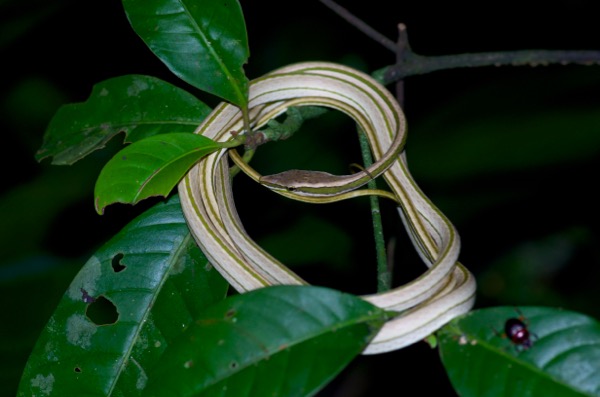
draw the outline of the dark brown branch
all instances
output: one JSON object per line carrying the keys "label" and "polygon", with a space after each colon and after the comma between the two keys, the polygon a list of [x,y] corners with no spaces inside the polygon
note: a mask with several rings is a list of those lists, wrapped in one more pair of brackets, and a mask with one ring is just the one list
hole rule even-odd
{"label": "dark brown branch", "polygon": [[429,73],[440,70],[470,67],[497,66],[544,66],[552,64],[558,64],[563,65],[572,64],[589,65],[600,64],[600,51],[588,51],[584,50],[578,51],[552,50],[528,50],[497,52],[473,53],[439,56],[421,56],[407,49],[399,63],[379,70],[372,74],[385,84],[389,84],[409,76]]}
{"label": "dark brown branch", "polygon": [[[408,39],[406,28],[405,24],[398,24],[398,38],[396,44],[396,64],[402,64],[404,61],[405,53],[412,53]],[[404,80],[399,78],[396,82],[396,98],[399,104],[403,107],[404,105]]]}
{"label": "dark brown branch", "polygon": [[371,38],[393,52],[396,53],[396,44],[392,41],[352,14],[347,10],[331,0],[319,0],[325,5],[341,17]]}
{"label": "dark brown branch", "polygon": [[395,82],[399,82],[406,77],[416,75],[429,73],[440,70],[471,67],[500,66],[534,66],[556,64],[566,65],[571,64],[589,65],[600,64],[600,51],[581,50],[577,51],[553,50],[528,50],[497,52],[473,53],[439,56],[422,56],[413,52],[410,47],[405,25],[399,24],[399,35],[396,43],[381,34],[332,0],[319,0],[337,14],[371,38],[396,54],[396,64],[374,71],[373,76],[386,85]]}

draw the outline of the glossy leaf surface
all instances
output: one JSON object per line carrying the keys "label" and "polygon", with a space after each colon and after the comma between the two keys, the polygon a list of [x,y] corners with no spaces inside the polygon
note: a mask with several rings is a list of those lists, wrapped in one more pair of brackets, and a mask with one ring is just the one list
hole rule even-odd
{"label": "glossy leaf surface", "polygon": [[200,158],[222,147],[212,140],[201,135],[185,133],[174,133],[153,136],[134,143],[117,153],[103,168],[98,178],[95,189],[95,201],[96,209],[100,214],[106,206],[113,203],[125,203],[134,204],[146,198],[154,196],[167,196],[183,176]]}
{"label": "glossy leaf surface", "polygon": [[193,132],[210,111],[209,107],[189,93],[157,78],[139,75],[128,75],[107,80],[95,85],[90,96],[85,102],[63,105],[52,119],[46,131],[43,145],[35,156],[38,161],[48,157],[53,157],[52,164],[72,164],[95,150],[103,148],[108,141],[120,132],[125,132],[125,142],[133,142],[152,135],[176,131],[183,132]]}
{"label": "glossy leaf surface", "polygon": [[277,286],[257,290],[229,298],[209,308],[172,344],[166,349],[145,391],[144,396],[311,396],[331,379],[356,355],[360,353],[382,325],[386,315],[384,311],[357,297],[321,287],[299,286]]}
{"label": "glossy leaf surface", "polygon": [[226,282],[210,267],[192,239],[182,214],[178,198],[174,197],[166,203],[157,205],[133,221],[105,245],[85,264],[68,289],[40,337],[24,371],[19,390],[18,396],[126,396],[139,395],[146,385],[149,373],[156,364],[162,352],[199,314],[205,307],[223,298],[227,287]]}
{"label": "glossy leaf surface", "polygon": [[218,96],[241,107],[247,103],[248,80],[244,74],[243,67],[249,56],[248,42],[245,23],[240,5],[237,0],[123,0],[125,11],[133,28],[153,52],[177,76],[198,88]]}
{"label": "glossy leaf surface", "polygon": [[[498,307],[475,311],[443,328],[440,337],[441,357],[453,385],[461,396],[600,396],[600,322],[594,319],[578,313],[543,307],[524,307],[516,309],[512,307]],[[520,319],[526,325],[532,346],[528,349],[523,338],[508,338],[504,333],[505,321],[510,318]]]}

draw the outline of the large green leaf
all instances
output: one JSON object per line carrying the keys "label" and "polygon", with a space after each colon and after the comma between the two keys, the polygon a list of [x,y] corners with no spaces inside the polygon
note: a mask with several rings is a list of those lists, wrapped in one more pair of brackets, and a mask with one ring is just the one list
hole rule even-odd
{"label": "large green leaf", "polygon": [[220,275],[210,267],[191,237],[180,208],[179,199],[175,198],[154,207],[133,221],[105,245],[87,262],[73,281],[41,335],[27,364],[21,380],[18,396],[27,396],[124,396],[139,395],[145,386],[149,373],[157,362],[162,352],[199,314],[205,307],[223,298],[227,287]]}
{"label": "large green leaf", "polygon": [[[600,322],[587,316],[578,313],[543,307],[525,307],[517,309],[513,307],[497,307],[473,312],[443,328],[440,338],[441,357],[453,385],[461,396],[533,396],[600,396]],[[503,335],[505,321],[510,318],[520,318],[521,314],[531,335],[532,347],[525,350],[521,344],[514,343]]]}
{"label": "large green leaf", "polygon": [[152,374],[145,391],[144,396],[311,396],[335,375],[356,355],[360,353],[383,324],[387,313],[357,297],[326,288],[305,286],[277,286],[257,290],[229,298],[210,307],[173,343],[165,350],[158,366]]}
{"label": "large green leaf", "polygon": [[201,135],[185,133],[174,133],[153,136],[134,143],[117,153],[103,168],[98,178],[95,189],[95,204],[97,212],[102,213],[105,206],[117,202],[134,204],[146,198],[153,196],[167,196],[182,177],[200,158],[222,147],[212,140]]}
{"label": "large green leaf", "polygon": [[65,105],[61,107],[52,119],[46,131],[43,144],[35,157],[39,161],[52,155],[54,164],[71,164],[84,157],[93,151],[104,147],[107,141],[120,132],[125,132],[125,142],[133,142],[152,135],[173,132],[192,132],[202,121],[210,111],[209,107],[189,93],[164,81],[153,77],[140,75],[128,75],[107,80],[95,85],[90,96],[85,102]]}
{"label": "large green leaf", "polygon": [[238,0],[123,0],[125,11],[133,28],[149,47],[169,68],[173,73],[185,81],[201,89],[223,98],[241,107],[245,106],[247,102],[248,81],[242,69],[249,56],[248,42],[244,18]]}

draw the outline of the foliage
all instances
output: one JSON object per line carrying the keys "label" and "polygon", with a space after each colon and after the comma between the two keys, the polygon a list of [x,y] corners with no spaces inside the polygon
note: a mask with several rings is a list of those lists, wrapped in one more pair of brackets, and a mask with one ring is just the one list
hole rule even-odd
{"label": "foliage", "polygon": [[[440,333],[440,354],[451,380],[460,395],[467,396],[495,395],[504,396],[529,394],[534,395],[550,395],[573,396],[596,395],[600,389],[600,367],[593,365],[600,353],[600,322],[578,313],[543,307],[496,307],[477,311],[453,322]],[[504,324],[497,319],[518,318],[525,324],[530,334],[524,339],[510,337],[504,330]],[[521,343],[527,339],[531,343]]]}
{"label": "foliage", "polygon": [[150,76],[128,75],[110,79],[95,85],[87,102],[62,106],[52,119],[46,134],[46,140],[36,156],[39,161],[51,155],[53,164],[72,164],[95,150],[103,148],[106,142],[118,133],[125,132],[125,142],[135,142],[141,139],[166,132],[183,131],[191,132],[209,113],[210,108],[190,94],[166,82]]}
{"label": "foliage", "polygon": [[[587,285],[596,278],[589,264],[597,261],[597,231],[587,223],[594,197],[585,190],[590,177],[581,170],[597,169],[597,105],[586,96],[600,81],[594,71],[584,70],[575,80],[562,71],[537,71],[538,75],[513,75],[511,79],[525,79],[531,88],[516,97],[501,82],[463,93],[457,100],[446,92],[434,102],[434,117],[411,124],[409,161],[417,179],[424,182],[472,248],[478,245],[485,257],[464,251],[469,263],[496,256],[497,262],[480,267],[481,303],[566,305],[596,314]],[[124,395],[155,393],[147,385],[168,390],[199,387],[174,377],[172,383],[161,383],[164,371],[191,364],[179,353],[201,348],[196,341],[213,330],[199,326],[218,318],[228,318],[232,306],[243,304],[250,313],[266,304],[258,293],[224,299],[224,284],[191,241],[175,198],[150,209],[109,240],[115,229],[94,235],[92,222],[74,228],[94,241],[110,240],[92,256],[76,276],[56,309],[48,307],[44,313],[53,312],[22,375],[20,395],[29,395],[30,390],[57,395],[84,394],[86,389]],[[90,154],[120,132],[125,132],[128,142],[164,142],[166,138],[152,135],[183,131],[174,156],[158,161],[159,167],[173,164],[175,169],[157,191],[125,199],[108,198],[99,208],[116,201],[133,202],[150,195],[166,195],[179,176],[205,152],[195,153],[198,144],[183,145],[210,109],[193,95],[162,80],[145,75],[129,75],[98,82],[86,102],[61,107],[50,124],[38,159],[53,156],[53,162],[70,163],[89,156],[77,165],[88,181],[95,179],[114,147]],[[597,357],[598,325],[590,318],[584,335],[568,327],[557,340],[549,340],[553,324],[584,318],[579,315],[536,308],[520,308],[537,338],[532,349],[521,352],[492,330],[515,315],[513,307],[477,312],[440,333],[440,352],[455,390],[465,396],[473,386],[467,380],[483,367],[478,359],[493,362],[500,372],[486,371],[483,375],[506,374],[508,388],[493,395],[513,394],[521,379],[535,377],[551,383],[535,387],[548,387],[558,395],[581,395],[584,384],[588,395],[599,395],[588,382],[568,375]],[[207,14],[194,1],[188,14],[186,1],[156,1],[150,4],[124,0],[125,11],[135,31],[173,73],[194,86],[238,104],[244,104],[247,80],[241,67],[249,57],[245,26],[237,1],[218,2],[212,21],[222,29],[212,30],[197,22]],[[386,315],[371,307],[357,308],[363,302],[329,290],[307,288],[305,304],[331,306],[334,299],[348,310],[348,317],[331,319],[347,326],[347,332],[330,323],[308,337],[289,336],[282,344],[296,346],[277,354],[276,344],[254,357],[222,358],[228,390],[249,386],[238,379],[261,379],[260,387],[275,388],[274,373],[284,361],[290,365],[280,378],[291,383],[318,362],[319,351],[336,347],[331,340],[348,342],[326,356],[339,359],[304,385],[308,396],[333,378],[361,349]],[[37,184],[14,191],[3,199],[7,235],[4,240],[16,242],[15,252],[26,251],[39,230],[57,227],[50,216],[39,216],[38,198],[42,196],[54,212],[90,193],[91,186],[69,181],[48,171]],[[350,288],[364,294],[364,277],[339,258],[349,258],[347,242],[331,248],[326,241],[349,241],[345,230],[349,216],[333,227],[321,209],[317,217],[292,217],[286,226],[300,254],[283,250],[277,233],[264,240],[280,258],[297,258],[321,251],[335,265],[314,271],[307,266],[307,278],[337,284],[344,274],[362,281]],[[63,291],[77,264],[66,270],[59,259],[42,256],[2,268],[3,293],[30,298],[32,308],[47,300],[42,285],[57,268],[66,273],[55,288]],[[339,139],[323,133],[318,144],[286,152],[287,142],[265,148],[257,164],[265,169],[284,168],[289,161],[310,162],[316,156],[335,163],[328,141],[339,147]],[[292,202],[269,214],[261,192],[247,191],[242,213],[274,232],[282,215],[301,208]],[[164,23],[180,44],[190,44],[196,59],[207,57],[211,79],[176,52],[165,51],[170,36],[155,35],[155,27]],[[483,214],[491,227],[519,219],[537,226],[533,229],[513,228],[495,238],[482,236],[480,221]],[[576,357],[561,356],[552,370],[539,364],[542,356],[556,354],[556,343],[567,351],[588,340],[592,347]],[[117,310],[117,318],[97,325],[88,309],[103,301],[109,314]],[[324,115],[310,125],[323,132],[345,122],[336,115]],[[298,307],[298,315],[281,326],[303,331],[303,308]],[[284,319],[285,308],[257,313],[276,317],[263,320],[262,325]],[[27,207],[31,217],[12,217],[10,209],[18,202]],[[555,374],[575,381],[560,394],[553,379]],[[411,363],[410,348],[390,356]],[[310,138],[300,133],[293,138],[294,149]],[[519,200],[522,195],[534,195],[536,208]],[[264,292],[280,295],[284,301],[300,291]],[[220,42],[215,51],[209,51],[206,37]],[[360,203],[350,206],[352,214],[364,209]],[[561,91],[549,92],[548,78]],[[307,232],[307,219],[320,219]],[[99,182],[101,192],[117,192]],[[166,18],[151,6],[164,6]],[[99,268],[101,284],[91,282]],[[76,239],[67,245],[75,251],[80,244]],[[579,282],[577,292],[564,283]],[[302,240],[310,241],[311,249],[302,248]],[[143,180],[156,169],[147,167]],[[125,150],[134,151],[141,146],[129,145]],[[89,373],[89,365],[103,370]],[[41,330],[40,320],[30,328]],[[259,325],[249,320],[248,330]],[[91,361],[87,349],[97,353]],[[188,26],[181,35],[177,26]],[[241,366],[242,359],[254,368]],[[487,379],[491,386],[500,382]]]}

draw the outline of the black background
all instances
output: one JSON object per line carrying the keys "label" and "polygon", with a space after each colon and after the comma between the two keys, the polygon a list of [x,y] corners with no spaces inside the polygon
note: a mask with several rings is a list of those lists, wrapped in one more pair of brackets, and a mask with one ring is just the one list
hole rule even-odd
{"label": "black background", "polygon": [[[0,209],[3,215],[1,248],[3,296],[11,309],[2,320],[3,349],[10,361],[3,390],[12,395],[27,356],[37,336],[72,277],[90,254],[128,221],[152,203],[110,208],[102,218],[95,214],[92,202],[94,175],[107,157],[99,156],[70,167],[50,166],[48,160],[39,165],[34,159],[48,121],[61,104],[86,100],[93,84],[114,76],[133,73],[153,75],[192,91],[212,105],[218,102],[174,77],[133,32],[118,0],[90,1],[21,2],[0,1],[2,79],[0,83],[0,127],[3,133],[2,179]],[[440,183],[416,167],[415,176],[423,175],[423,187],[457,225],[463,240],[462,260],[482,278],[494,261],[519,245],[574,226],[585,229],[586,242],[572,259],[569,272],[563,270],[544,279],[557,294],[547,300],[527,294],[529,279],[516,278],[503,287],[508,300],[483,292],[478,304],[541,304],[562,305],[598,316],[597,293],[583,294],[593,288],[598,277],[593,265],[598,263],[595,186],[598,163],[597,148],[578,160],[495,172]],[[513,1],[471,3],[412,1],[396,2],[376,1],[340,3],[394,41],[398,23],[406,23],[412,49],[422,55],[439,55],[471,52],[531,49],[600,49],[600,26],[592,1],[535,2]],[[600,69],[596,66],[570,66],[528,67],[493,67],[445,71],[405,79],[405,110],[412,134],[451,104],[483,86],[502,86],[505,91],[494,92],[463,110],[460,121],[470,118],[469,109],[476,109],[479,115],[538,108],[540,103],[528,103],[528,98],[545,97],[555,105],[597,107],[600,93]],[[370,72],[394,62],[394,55],[333,14],[319,2],[241,1],[246,18],[251,54],[246,70],[250,79],[293,61],[320,60],[348,63]],[[320,395],[327,396],[369,396],[374,390],[406,389],[405,394],[437,392],[441,395],[454,395],[435,351],[422,343],[379,357],[360,357]],[[344,228],[362,230],[369,227],[368,217],[348,215],[355,207],[309,209],[274,199],[283,208],[270,215],[264,214],[273,205],[260,190],[238,201],[239,210],[250,231],[259,237],[308,211],[329,217]],[[299,269],[307,279],[354,292],[372,292],[374,285],[351,280],[363,280],[364,262],[373,263],[371,250],[354,249],[350,273],[321,269],[318,264]],[[497,194],[497,185],[505,186],[508,193],[520,199],[494,205],[480,203],[477,193]],[[59,183],[37,189],[31,187],[52,172]],[[32,211],[47,220],[42,230],[33,230]],[[72,191],[79,191],[61,206],[56,191]],[[257,160],[257,167],[269,167],[268,148]],[[39,269],[31,258],[54,258]],[[27,284],[36,273],[44,275],[46,281]],[[359,236],[355,247],[362,247],[369,234]],[[413,154],[418,163],[427,153],[422,151]],[[478,167],[477,156],[472,154],[474,170]]]}

